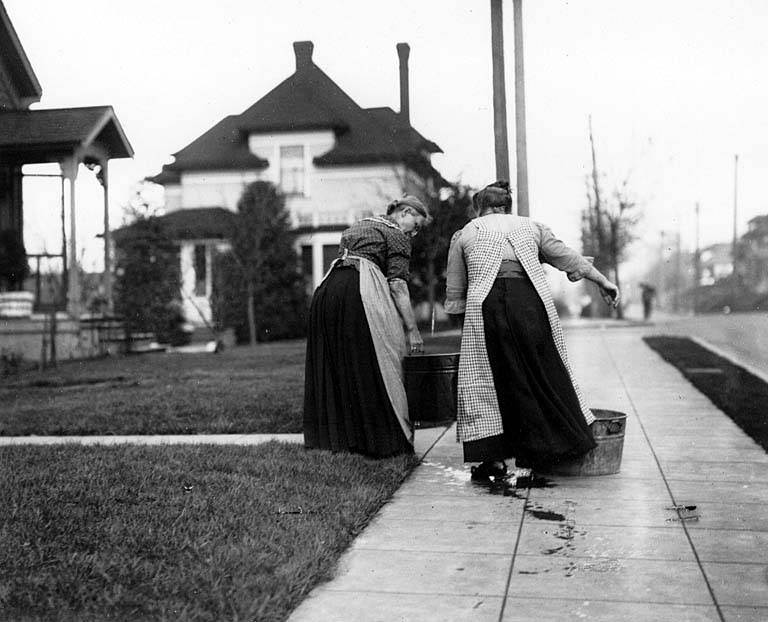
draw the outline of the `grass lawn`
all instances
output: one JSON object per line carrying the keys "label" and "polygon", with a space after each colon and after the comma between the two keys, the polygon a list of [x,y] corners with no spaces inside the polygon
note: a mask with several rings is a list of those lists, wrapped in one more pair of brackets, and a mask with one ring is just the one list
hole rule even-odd
{"label": "grass lawn", "polygon": [[[336,455],[285,444],[273,443],[254,447],[172,446],[151,447],[13,446],[0,449],[0,618],[11,620],[246,620],[283,621],[315,584],[329,577],[337,558],[402,481],[416,461],[412,456],[376,461],[353,455]],[[162,371],[164,378],[187,371],[178,369]],[[289,365],[276,356],[276,367]],[[246,356],[240,371],[247,374]]]}
{"label": "grass lawn", "polygon": [[40,373],[32,372],[4,379],[0,385],[0,435],[180,434],[201,433],[301,433],[305,341],[294,341],[231,349],[219,354],[153,354],[63,363],[57,369]]}

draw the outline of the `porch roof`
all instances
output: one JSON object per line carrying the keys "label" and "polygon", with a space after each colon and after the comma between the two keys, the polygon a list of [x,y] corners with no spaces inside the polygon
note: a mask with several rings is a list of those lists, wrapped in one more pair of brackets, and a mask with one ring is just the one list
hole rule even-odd
{"label": "porch roof", "polygon": [[22,163],[56,162],[75,152],[87,157],[97,150],[102,150],[109,159],[132,157],[133,150],[111,106],[8,111],[0,112],[0,159]]}
{"label": "porch roof", "polygon": [[[200,208],[191,208],[179,209],[157,217],[156,222],[160,227],[164,235],[171,240],[188,240],[219,239],[226,240],[232,237],[236,224],[235,220],[236,216],[232,211],[222,207],[202,207]],[[132,224],[113,230],[113,238],[119,243],[126,241],[138,234],[138,228]]]}

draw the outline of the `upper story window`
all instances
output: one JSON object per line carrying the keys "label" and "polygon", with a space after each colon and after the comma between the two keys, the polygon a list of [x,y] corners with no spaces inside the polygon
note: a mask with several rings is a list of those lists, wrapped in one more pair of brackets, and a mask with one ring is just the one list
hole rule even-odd
{"label": "upper story window", "polygon": [[305,171],[304,146],[300,145],[286,145],[280,147],[280,185],[284,194],[289,195],[305,195]]}

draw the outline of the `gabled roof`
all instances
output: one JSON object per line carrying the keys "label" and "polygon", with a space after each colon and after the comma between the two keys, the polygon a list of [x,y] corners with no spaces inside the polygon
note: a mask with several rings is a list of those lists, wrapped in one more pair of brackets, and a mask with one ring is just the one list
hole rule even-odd
{"label": "gabled roof", "polygon": [[33,70],[4,6],[0,0],[0,60],[5,66],[21,99],[21,104],[24,109],[32,103],[39,101],[42,95],[42,88]]}
{"label": "gabled roof", "polygon": [[[17,158],[27,161],[55,161],[59,154],[78,148],[86,149],[96,143],[106,151],[109,158],[124,158],[133,156],[133,150],[111,106],[96,106],[76,108],[5,111],[0,114],[0,159],[12,159]],[[34,160],[35,156],[48,159]]]}
{"label": "gabled roof", "polygon": [[[156,222],[161,226],[164,233],[170,240],[228,239],[232,237],[235,224],[235,214],[230,210],[220,207],[205,207],[176,210],[155,218]],[[114,239],[119,242],[129,239],[134,235],[135,228],[131,224],[118,229],[113,232]]]}
{"label": "gabled roof", "polygon": [[403,162],[421,172],[439,176],[429,163],[428,154],[441,152],[439,146],[425,138],[389,107],[363,109],[311,60],[312,42],[296,42],[294,46],[297,58],[297,69],[292,75],[239,115],[228,117],[175,155],[175,162],[165,166],[160,174],[149,179],[158,183],[178,183],[180,171],[219,168],[264,168],[268,163],[253,156],[251,162],[244,162],[242,154],[248,152],[247,139],[250,134],[328,129],[335,133],[337,143],[330,151],[315,158],[314,163],[319,166],[391,162]]}

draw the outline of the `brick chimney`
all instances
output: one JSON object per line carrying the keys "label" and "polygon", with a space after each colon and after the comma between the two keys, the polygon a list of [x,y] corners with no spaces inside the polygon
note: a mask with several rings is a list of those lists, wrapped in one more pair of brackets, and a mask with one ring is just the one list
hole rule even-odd
{"label": "brick chimney", "polygon": [[296,71],[308,68],[312,63],[312,55],[314,46],[311,41],[298,41],[293,43],[296,60]]}
{"label": "brick chimney", "polygon": [[396,47],[398,52],[399,60],[400,94],[400,118],[404,125],[410,126],[409,103],[409,77],[408,62],[410,50],[410,46],[406,43],[397,43]]}

